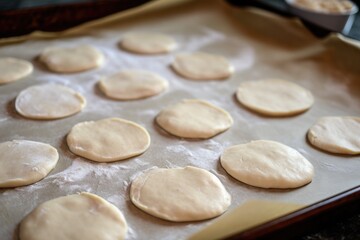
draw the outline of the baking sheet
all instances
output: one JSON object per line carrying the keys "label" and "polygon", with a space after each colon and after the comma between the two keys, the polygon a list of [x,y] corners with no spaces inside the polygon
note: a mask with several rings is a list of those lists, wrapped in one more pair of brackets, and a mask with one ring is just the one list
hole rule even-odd
{"label": "baking sheet", "polygon": [[[360,49],[334,35],[324,40],[315,39],[297,20],[287,20],[256,9],[235,9],[218,0],[199,1],[163,1],[152,3],[153,7],[144,12],[136,10],[131,14],[120,14],[109,21],[85,25],[78,31],[58,35],[56,39],[39,39],[39,33],[29,37],[25,42],[1,46],[0,56],[19,57],[33,62],[35,69],[32,75],[20,81],[0,86],[0,142],[16,139],[25,139],[49,143],[58,149],[60,156],[58,164],[48,177],[30,186],[0,190],[0,239],[14,239],[17,225],[25,215],[42,202],[58,197],[85,191],[97,194],[115,205],[124,213],[130,228],[127,239],[184,239],[209,224],[212,220],[186,223],[174,223],[158,219],[143,212],[131,204],[128,193],[131,180],[142,171],[152,167],[181,167],[189,165],[207,169],[218,176],[233,198],[230,210],[250,199],[271,200],[303,204],[310,204],[360,184],[360,156],[350,157],[325,153],[310,146],[305,137],[307,131],[319,117],[333,115],[360,116],[360,67]],[[315,176],[311,184],[295,190],[269,190],[252,187],[237,181],[230,177],[219,164],[219,156],[226,147],[259,139],[275,140],[295,148],[315,166]],[[69,151],[65,141],[66,134],[78,122],[101,119],[107,117],[119,117],[139,123],[149,131],[152,141],[150,148],[142,155],[128,160],[107,164],[98,164],[76,156]],[[314,94],[315,104],[309,111],[296,116],[285,118],[270,118],[258,115],[242,107],[233,96],[240,82],[267,78],[283,78],[305,87]],[[197,98],[206,100],[227,110],[234,119],[234,125],[227,131],[209,140],[186,140],[168,135],[154,124],[154,117],[166,106],[177,103],[185,98]],[[52,121],[38,121],[25,119],[14,112],[14,99],[20,91],[30,86],[47,82],[61,83],[82,93],[87,98],[87,107],[80,113],[68,118]],[[169,80],[169,89],[161,95],[139,101],[116,101],[105,98],[96,87],[96,82],[103,77],[127,68],[155,71]],[[56,74],[48,71],[35,59],[44,48],[50,46],[72,46],[84,43],[93,44],[105,54],[106,61],[103,67],[91,71],[74,74]],[[177,52],[203,51],[222,55],[228,58],[236,68],[235,74],[227,80],[199,82],[185,79],[175,74],[169,66]],[[179,47],[174,53],[156,56],[131,54],[120,49],[118,43],[122,35],[131,31],[163,32],[172,36],[179,42]]]}

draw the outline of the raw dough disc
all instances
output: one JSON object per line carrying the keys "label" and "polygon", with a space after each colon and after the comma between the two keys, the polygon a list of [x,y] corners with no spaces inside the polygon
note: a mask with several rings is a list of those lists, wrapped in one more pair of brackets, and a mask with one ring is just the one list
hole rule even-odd
{"label": "raw dough disc", "polygon": [[203,169],[188,166],[184,168],[178,168],[168,169],[158,168],[149,170],[139,176],[132,182],[130,190],[130,197],[132,202],[140,209],[154,216],[167,220],[176,222],[191,221],[195,221],[207,219],[215,217],[226,211],[231,202],[231,197],[217,177],[211,173]]}
{"label": "raw dough disc", "polygon": [[124,36],[120,43],[121,47],[126,50],[137,53],[144,54],[156,54],[165,53],[169,52],[173,50],[177,47],[176,41],[172,38],[166,35],[157,33],[129,33]]}
{"label": "raw dough disc", "polygon": [[311,92],[296,84],[288,81],[277,79],[268,79],[270,80],[249,81],[241,83],[237,91],[236,95],[239,102],[250,109],[261,114],[272,116],[287,116],[297,114],[305,111],[313,105],[314,99]]}
{"label": "raw dough disc", "polygon": [[68,73],[79,72],[89,70],[101,66],[104,60],[103,54],[95,48],[89,45],[81,45],[76,47],[54,47],[45,49],[40,56],[40,60],[52,71],[62,73]]}
{"label": "raw dough disc", "polygon": [[223,79],[227,78],[232,75],[234,69],[227,59],[221,56],[206,53],[202,52],[196,52],[194,53],[188,53],[178,54],[172,64],[173,69],[179,74],[186,78],[197,80],[206,80]]}
{"label": "raw dough disc", "polygon": [[78,123],[73,127],[67,137],[67,143],[71,151],[72,152],[78,155],[97,162],[111,162],[125,159],[139,155],[146,151],[150,144],[150,137],[145,128],[133,122],[118,118],[109,118],[100,120]]}
{"label": "raw dough disc", "polygon": [[307,136],[311,144],[325,151],[334,153],[347,154],[360,154],[360,117],[324,117],[319,119],[315,125],[311,127],[308,132]]}
{"label": "raw dough disc", "polygon": [[172,134],[179,137],[190,138],[198,138],[205,139],[210,138],[230,128],[233,123],[233,120],[229,113],[224,110],[213,105],[205,101],[194,99],[186,99],[177,104],[166,109],[160,112],[156,119],[156,121],[163,129]]}
{"label": "raw dough disc", "polygon": [[21,240],[49,240],[47,239],[58,240],[68,239],[75,240],[112,240],[125,239],[127,231],[127,224],[121,212],[116,207],[97,195],[86,193],[81,193],[58,198],[42,203],[23,219],[20,225],[19,234]]}
{"label": "raw dough disc", "polygon": [[32,86],[20,92],[16,99],[15,103],[15,107],[18,113],[25,117],[33,119],[56,119],[66,117],[74,114],[82,110],[86,104],[86,101],[84,97],[70,88],[62,85],[49,83],[40,85]]}
{"label": "raw dough disc", "polygon": [[34,183],[42,179],[49,174],[50,171],[56,166],[59,156],[57,150],[53,147],[47,144],[32,141],[22,140],[14,140],[0,143],[0,188],[24,186]]}
{"label": "raw dough disc", "polygon": [[104,79],[99,82],[99,87],[105,95],[111,98],[122,100],[128,100],[139,99],[148,97],[156,95],[164,91],[168,87],[168,83],[165,79],[158,75],[151,72],[136,70],[126,70],[111,76]]}
{"label": "raw dough disc", "polygon": [[13,58],[0,58],[0,84],[16,81],[32,73],[33,69],[33,65],[29,62],[24,60]]}
{"label": "raw dough disc", "polygon": [[220,161],[225,170],[233,177],[240,181],[253,186],[265,188],[295,188],[300,187],[312,181],[314,169],[311,163],[298,152],[296,150],[277,142],[264,140],[258,140],[256,141],[251,141],[250,143],[237,145],[227,148],[221,156]]}

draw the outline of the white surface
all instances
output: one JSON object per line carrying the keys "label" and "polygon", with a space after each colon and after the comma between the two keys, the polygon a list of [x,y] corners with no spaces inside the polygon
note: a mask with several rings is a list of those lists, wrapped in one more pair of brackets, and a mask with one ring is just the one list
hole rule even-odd
{"label": "white surface", "polygon": [[[57,75],[44,70],[38,64],[28,80],[0,86],[0,142],[15,139],[26,139],[50,143],[58,149],[61,157],[54,171],[43,180],[30,186],[0,191],[0,235],[3,240],[11,240],[18,223],[33,209],[41,203],[54,198],[83,191],[92,192],[111,202],[123,212],[129,226],[128,239],[184,239],[214,220],[186,223],[173,223],[157,219],[136,208],[129,200],[129,182],[140,172],[155,166],[162,168],[192,166],[208,170],[218,177],[232,197],[230,210],[250,199],[282,201],[304,204],[310,204],[358,185],[360,181],[360,156],[346,157],[325,153],[314,148],[306,141],[306,133],[319,117],[331,115],[360,116],[359,50],[344,44],[335,39],[317,40],[297,23],[279,18],[238,9],[224,9],[218,1],[198,0],[189,3],[140,16],[129,17],[111,25],[88,30],[86,35],[53,40],[33,40],[1,47],[0,56],[14,56],[30,61],[46,47],[80,43],[92,44],[104,53],[107,64],[101,68],[77,74]],[[226,147],[259,139],[274,140],[293,147],[312,163],[316,173],[311,184],[292,190],[273,190],[254,188],[231,178],[220,165],[219,156]],[[72,154],[67,147],[65,137],[76,123],[115,116],[137,122],[148,130],[153,142],[143,155],[124,161],[107,164],[97,164]],[[234,75],[227,80],[202,82],[186,80],[173,72],[169,67],[174,58],[173,54],[151,56],[134,54],[119,50],[118,43],[123,35],[134,30],[160,31],[173,36],[179,44],[179,52],[205,51],[224,56],[235,66]],[[239,104],[234,97],[236,88],[242,81],[263,79],[268,77],[285,79],[299,84],[312,92],[315,98],[314,106],[303,114],[288,118],[266,118],[250,112]],[[234,119],[234,125],[227,131],[208,140],[194,141],[183,140],[166,134],[154,124],[154,118],[165,107],[190,98],[203,99],[228,111]],[[45,82],[61,83],[78,91],[86,97],[89,105],[81,112],[71,117],[54,121],[35,121],[24,119],[14,112],[13,100],[19,92],[29,86]],[[98,92],[96,84],[103,77],[120,70],[129,68],[146,70],[158,73],[169,81],[169,89],[163,94],[142,100],[121,102],[110,100]]]}
{"label": "white surface", "polygon": [[130,189],[130,196],[131,200],[137,207],[154,216],[167,220],[176,222],[193,221],[198,221],[215,217],[220,215],[225,212],[231,203],[231,197],[217,177],[205,169],[191,167],[166,169],[162,168],[151,169],[137,177],[132,181]]}

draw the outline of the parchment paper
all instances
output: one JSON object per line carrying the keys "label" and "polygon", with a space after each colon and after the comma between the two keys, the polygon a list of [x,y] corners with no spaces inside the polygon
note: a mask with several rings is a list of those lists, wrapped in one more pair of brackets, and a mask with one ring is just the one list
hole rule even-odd
{"label": "parchment paper", "polygon": [[[7,240],[16,236],[16,227],[21,220],[40,203],[58,197],[85,191],[95,193],[113,203],[124,213],[130,228],[127,239],[184,239],[211,222],[213,220],[185,223],[174,223],[160,220],[141,211],[131,204],[128,193],[130,181],[142,171],[154,167],[180,167],[191,165],[206,169],[217,175],[232,196],[232,204],[229,210],[251,199],[272,200],[304,204],[310,204],[360,184],[360,156],[350,157],[325,153],[310,146],[305,137],[308,129],[322,116],[360,116],[360,51],[356,46],[335,35],[323,40],[316,39],[296,20],[289,20],[255,9],[236,9],[216,0],[209,1],[199,0],[195,1],[166,1],[151,3],[155,6],[143,12],[137,10],[132,14],[121,14],[108,21],[83,26],[80,31],[74,31],[70,34],[61,34],[55,39],[41,39],[37,36],[28,36],[25,42],[5,45],[0,48],[0,56],[17,57],[31,61],[36,67],[32,75],[20,81],[0,86],[0,142],[16,139],[25,139],[48,143],[57,148],[60,154],[59,162],[53,171],[43,180],[30,186],[0,190],[0,239]],[[278,141],[296,149],[306,157],[315,167],[315,177],[309,185],[293,190],[270,190],[251,187],[230,177],[219,164],[219,156],[226,147],[259,139],[266,139]],[[152,141],[150,148],[143,155],[127,160],[109,164],[97,164],[73,155],[66,145],[65,136],[76,123],[89,120],[97,120],[107,117],[119,117],[140,123],[149,131]],[[270,118],[258,115],[242,107],[233,96],[240,82],[267,78],[282,78],[296,83],[310,90],[315,95],[315,104],[309,111],[296,116],[284,118]],[[227,131],[209,140],[185,140],[168,135],[154,124],[154,117],[166,106],[176,103],[185,98],[201,98],[225,109],[234,117],[234,125]],[[87,105],[83,112],[68,118],[52,121],[36,121],[23,118],[14,111],[14,99],[20,91],[30,86],[49,82],[61,83],[82,93],[87,98]],[[159,96],[137,101],[116,101],[108,99],[97,89],[96,82],[103,77],[127,68],[155,71],[170,82],[169,90]],[[74,74],[56,74],[48,71],[35,59],[44,48],[50,46],[72,46],[84,43],[93,44],[106,55],[106,63],[100,69]],[[228,58],[236,68],[235,74],[227,80],[200,82],[187,80],[175,74],[169,66],[177,52],[203,51],[222,55]],[[132,54],[119,49],[118,43],[123,34],[132,31],[162,32],[172,36],[179,42],[179,48],[174,53],[154,56]]]}

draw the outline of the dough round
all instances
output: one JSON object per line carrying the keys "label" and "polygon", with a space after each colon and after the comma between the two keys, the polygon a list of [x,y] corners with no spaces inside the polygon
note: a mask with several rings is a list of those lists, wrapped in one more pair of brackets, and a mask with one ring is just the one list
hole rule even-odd
{"label": "dough round", "polygon": [[168,132],[178,137],[208,139],[230,128],[233,123],[233,120],[229,113],[224,110],[213,105],[205,101],[194,99],[186,99],[177,104],[170,107],[160,112],[156,119],[157,124]]}
{"label": "dough round", "polygon": [[0,58],[0,84],[16,81],[32,73],[33,69],[33,65],[29,62],[24,60],[13,58],[8,58],[10,57],[6,58]]}
{"label": "dough round", "polygon": [[360,154],[360,117],[324,117],[319,119],[315,125],[310,128],[307,135],[308,139],[312,145],[327,152],[343,154],[352,154],[350,155]]}
{"label": "dough round", "polygon": [[158,75],[151,72],[136,70],[127,70],[118,73],[109,77],[105,78],[99,82],[99,87],[105,95],[111,98],[122,100],[128,100],[139,99],[148,97],[156,95],[164,91],[168,87],[168,83],[165,79]]}
{"label": "dough round", "polygon": [[206,53],[202,52],[196,52],[194,53],[188,53],[178,54],[172,64],[173,69],[179,74],[184,77],[195,80],[206,80],[223,79],[227,78],[232,75],[234,69],[227,59],[221,56]]}
{"label": "dough round", "polygon": [[298,85],[288,81],[277,79],[268,79],[270,80],[249,81],[241,83],[236,94],[238,101],[246,107],[258,113],[270,116],[287,116],[297,114],[305,111],[313,105],[314,99],[311,92]]}
{"label": "dough round", "polygon": [[47,239],[58,240],[68,239],[75,240],[114,240],[125,239],[127,231],[127,224],[121,212],[116,207],[97,195],[89,193],[82,193],[61,197],[42,203],[23,219],[20,225],[19,234],[21,240],[49,240]]}
{"label": "dough round", "polygon": [[32,141],[22,140],[14,140],[0,143],[0,188],[15,187],[28,185],[39,181],[49,174],[50,171],[56,166],[59,156],[57,150],[53,147],[47,144]]}
{"label": "dough round", "polygon": [[49,83],[50,84],[43,84],[30,87],[20,92],[16,99],[15,104],[16,111],[23,116],[28,118],[35,119],[55,119],[67,117],[76,113],[82,110],[86,104],[86,101],[84,97],[70,88],[62,85]]}
{"label": "dough round", "polygon": [[172,38],[166,35],[157,33],[129,33],[124,36],[120,43],[122,48],[131,52],[142,54],[156,54],[165,53],[169,52],[173,50],[177,47],[176,41]]}
{"label": "dough round", "polygon": [[101,66],[104,60],[103,54],[95,48],[89,45],[81,45],[76,47],[54,47],[45,49],[40,56],[40,60],[47,66],[49,70],[56,72],[63,73],[68,73],[79,72],[89,70]]}
{"label": "dough round", "polygon": [[130,158],[141,154],[147,150],[150,144],[150,137],[145,128],[133,122],[118,118],[108,118],[100,120],[78,123],[73,127],[67,137],[67,143],[71,151],[75,154],[97,162],[111,162]]}
{"label": "dough round", "polygon": [[184,168],[162,169],[164,168],[151,169],[139,176],[132,182],[130,190],[130,197],[132,202],[140,209],[154,216],[167,220],[176,222],[204,220],[218,216],[225,212],[231,203],[231,197],[217,177],[211,173],[203,169],[188,166]]}
{"label": "dough round", "polygon": [[298,152],[296,150],[277,142],[264,140],[258,140],[256,141],[251,141],[250,143],[237,145],[227,148],[221,156],[220,161],[225,170],[233,177],[240,181],[253,186],[265,188],[295,188],[300,187],[312,181],[314,169],[311,163]]}

